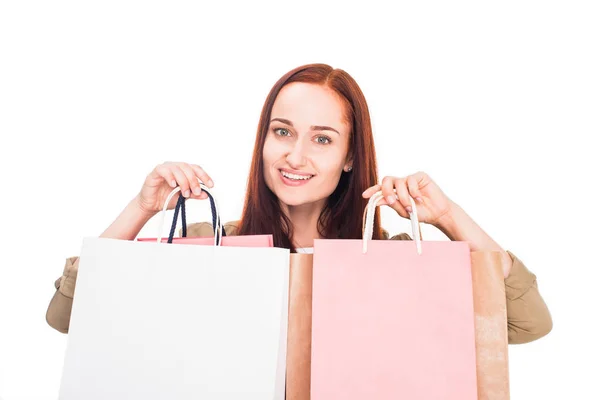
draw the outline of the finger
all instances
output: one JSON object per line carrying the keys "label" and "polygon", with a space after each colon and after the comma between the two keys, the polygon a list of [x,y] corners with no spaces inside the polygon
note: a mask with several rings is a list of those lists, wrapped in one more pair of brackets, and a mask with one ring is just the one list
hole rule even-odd
{"label": "finger", "polygon": [[157,166],[155,169],[156,174],[157,174],[161,177],[173,188],[177,187],[177,182],[175,177],[171,170],[166,166],[164,164]]}
{"label": "finger", "polygon": [[409,216],[406,210],[398,200],[396,200],[393,204],[389,205],[386,199],[384,204],[386,204],[387,205],[394,210],[401,216],[405,218],[409,218]]}
{"label": "finger", "polygon": [[364,191],[362,195],[363,198],[369,198],[371,197],[380,190],[381,190],[381,185],[377,184],[377,185],[372,186]]}
{"label": "finger", "polygon": [[194,171],[197,176],[207,187],[211,188],[215,185],[214,184],[210,176],[205,172],[203,168],[198,165],[192,164],[191,167]]}
{"label": "finger", "polygon": [[200,186],[200,183],[197,176],[195,172],[190,165],[185,163],[180,163],[179,168],[183,171],[187,178],[189,183],[189,186],[194,196],[199,196],[202,194],[202,190]]}
{"label": "finger", "polygon": [[417,179],[415,175],[412,175],[407,178],[407,184],[410,196],[414,198],[416,202],[421,203],[423,202],[423,198],[421,192],[420,192],[418,183]]}
{"label": "finger", "polygon": [[190,190],[189,181],[182,169],[175,165],[169,166],[169,168],[175,177],[178,185],[179,186],[184,197],[188,198],[191,194]]}
{"label": "finger", "polygon": [[397,197],[398,195],[399,202],[404,210],[404,214],[408,217],[408,213],[412,212],[411,203],[409,199],[410,196],[408,190],[406,179],[397,179],[394,183]]}
{"label": "finger", "polygon": [[390,206],[396,203],[397,201],[396,194],[395,196],[394,189],[394,178],[389,176],[385,177],[384,176],[381,186],[381,190],[383,195],[387,202]]}
{"label": "finger", "polygon": [[385,198],[381,198],[380,201],[379,199],[376,206],[378,207],[384,205],[388,205],[388,203],[386,199]]}

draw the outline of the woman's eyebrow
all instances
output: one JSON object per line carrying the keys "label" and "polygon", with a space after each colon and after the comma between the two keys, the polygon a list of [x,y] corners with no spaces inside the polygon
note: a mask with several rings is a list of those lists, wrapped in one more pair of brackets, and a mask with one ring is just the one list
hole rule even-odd
{"label": "woman's eyebrow", "polygon": [[[340,134],[338,131],[331,127],[327,126],[313,126],[315,125],[311,126],[311,130],[322,131],[329,130],[338,133],[339,136]],[[293,127],[293,123],[289,120],[282,118],[273,118],[270,122],[277,121],[278,121]]]}

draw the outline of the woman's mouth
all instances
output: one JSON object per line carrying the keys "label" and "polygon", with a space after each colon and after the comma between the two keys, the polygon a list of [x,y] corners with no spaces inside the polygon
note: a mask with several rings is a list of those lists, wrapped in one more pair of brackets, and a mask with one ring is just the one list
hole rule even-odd
{"label": "woman's mouth", "polygon": [[305,184],[314,177],[314,175],[306,174],[296,174],[281,170],[279,170],[281,179],[282,179],[283,183],[289,186],[300,186]]}

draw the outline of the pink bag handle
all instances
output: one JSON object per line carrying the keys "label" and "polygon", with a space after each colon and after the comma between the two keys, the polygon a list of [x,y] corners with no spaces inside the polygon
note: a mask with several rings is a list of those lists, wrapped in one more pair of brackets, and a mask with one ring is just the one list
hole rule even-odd
{"label": "pink bag handle", "polygon": [[[363,254],[367,252],[368,245],[368,241],[372,240],[374,224],[375,210],[379,201],[384,197],[382,191],[378,191],[370,198],[365,211],[366,215],[363,221]],[[422,247],[421,242],[422,240],[420,226],[417,213],[417,208],[413,198],[409,196],[409,199],[411,203],[412,211],[413,212],[409,213],[411,222],[413,240],[416,242],[417,251],[418,255],[422,254]]]}
{"label": "pink bag handle", "polygon": [[[200,185],[201,189],[211,195],[214,201],[217,226],[214,227],[215,231],[214,245],[216,246],[220,245],[221,240],[222,224],[216,198],[209,188],[200,181]],[[178,186],[169,194],[164,204],[163,209],[161,213],[161,217],[157,237],[157,243],[161,243],[162,232],[163,232],[166,213],[168,205],[175,194],[179,192],[182,189]]]}

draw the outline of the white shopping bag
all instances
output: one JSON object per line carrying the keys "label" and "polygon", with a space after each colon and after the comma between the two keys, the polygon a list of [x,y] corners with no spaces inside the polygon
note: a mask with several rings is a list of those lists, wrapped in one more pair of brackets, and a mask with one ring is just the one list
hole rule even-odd
{"label": "white shopping bag", "polygon": [[118,399],[170,400],[189,399],[284,399],[288,310],[289,264],[289,250],[280,248],[234,247],[144,242],[97,238],[87,238],[83,241],[59,399],[71,400]]}

